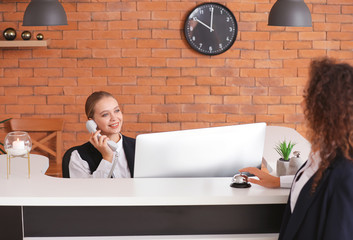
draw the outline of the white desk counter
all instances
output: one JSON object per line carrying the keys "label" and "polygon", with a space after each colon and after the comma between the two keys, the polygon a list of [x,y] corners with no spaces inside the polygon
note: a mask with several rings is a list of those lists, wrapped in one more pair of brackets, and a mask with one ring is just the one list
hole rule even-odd
{"label": "white desk counter", "polygon": [[32,176],[31,179],[23,178],[12,178],[0,181],[0,205],[15,206],[19,205],[24,206],[134,206],[173,205],[220,205],[235,204],[239,205],[244,204],[285,204],[288,198],[288,189],[267,189],[257,185],[251,187],[246,189],[237,189],[229,187],[231,178],[188,178],[138,179],[61,179],[43,175],[41,176]]}
{"label": "white desk counter", "polygon": [[[118,236],[141,235],[155,235],[224,234],[275,234],[278,230],[283,210],[288,198],[289,189],[267,189],[254,184],[248,189],[237,189],[229,187],[232,178],[195,178],[95,179],[66,179],[49,177],[43,174],[48,167],[47,160],[34,156],[31,162],[31,179],[27,177],[26,168],[27,164],[16,164],[14,160],[12,166],[12,174],[6,179],[6,171],[0,171],[0,214],[9,216],[6,221],[7,225],[13,226],[19,223],[18,229],[23,229],[25,237],[82,236]],[[0,167],[4,165],[4,154],[0,158]],[[104,228],[97,227],[97,222],[103,222]],[[241,221],[240,225],[233,230],[236,221]],[[274,221],[273,225],[269,224],[272,217]],[[11,239],[21,239],[10,235]],[[76,224],[84,222],[82,226]],[[19,166],[23,165],[25,170]]]}

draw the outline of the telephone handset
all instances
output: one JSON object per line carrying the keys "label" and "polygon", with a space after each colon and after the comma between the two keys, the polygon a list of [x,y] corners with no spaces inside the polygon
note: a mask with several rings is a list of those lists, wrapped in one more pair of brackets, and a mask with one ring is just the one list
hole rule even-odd
{"label": "telephone handset", "polygon": [[[97,130],[97,124],[93,121],[95,120],[88,120],[86,123],[86,127],[89,132],[91,133],[95,133]],[[108,140],[107,142],[108,146],[113,150],[111,151],[116,151],[118,147],[117,148],[117,143],[111,140]],[[98,134],[98,138],[102,135]]]}

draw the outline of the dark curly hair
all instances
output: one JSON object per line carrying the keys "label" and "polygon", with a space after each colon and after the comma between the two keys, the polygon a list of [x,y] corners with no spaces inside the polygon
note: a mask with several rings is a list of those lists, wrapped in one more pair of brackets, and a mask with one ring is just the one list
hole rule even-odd
{"label": "dark curly hair", "polygon": [[324,58],[312,61],[310,68],[310,74],[308,83],[304,97],[304,113],[308,127],[308,138],[312,145],[313,152],[320,150],[321,163],[313,181],[312,190],[314,192],[322,177],[324,172],[333,161],[337,153],[342,153],[348,159],[353,160],[353,68],[349,65],[345,63],[337,63],[332,59]]}

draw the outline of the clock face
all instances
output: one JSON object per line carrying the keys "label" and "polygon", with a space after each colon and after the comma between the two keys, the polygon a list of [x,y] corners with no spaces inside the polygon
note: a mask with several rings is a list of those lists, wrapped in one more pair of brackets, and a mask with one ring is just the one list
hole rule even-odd
{"label": "clock face", "polygon": [[238,29],[236,20],[232,12],[226,7],[217,3],[205,3],[198,6],[190,13],[185,22],[184,30],[186,38],[191,47],[202,54],[211,55],[215,55],[223,53],[231,47],[236,39]]}

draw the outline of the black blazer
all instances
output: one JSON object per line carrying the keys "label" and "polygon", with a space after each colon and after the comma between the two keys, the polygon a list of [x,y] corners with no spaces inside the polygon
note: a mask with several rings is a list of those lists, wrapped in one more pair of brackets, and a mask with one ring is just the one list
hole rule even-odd
{"label": "black blazer", "polygon": [[[82,159],[88,163],[91,173],[95,171],[99,165],[102,159],[102,155],[90,142],[86,142],[85,144],[71,148],[64,154],[63,161],[62,169],[63,173],[63,177],[69,177],[69,170],[68,168],[69,164],[69,160],[71,156],[72,151],[77,150],[79,153]],[[134,173],[134,168],[135,152],[136,140],[129,137],[123,136],[123,148],[126,156],[128,167],[130,171],[132,178]]]}
{"label": "black blazer", "polygon": [[301,191],[292,214],[290,208],[290,201],[288,200],[283,219],[279,237],[280,240],[290,240],[294,239],[311,240],[349,240],[353,239],[353,162],[341,156],[337,156],[334,161],[325,172],[322,179],[314,193],[311,193],[311,188],[313,177],[306,183]]}

